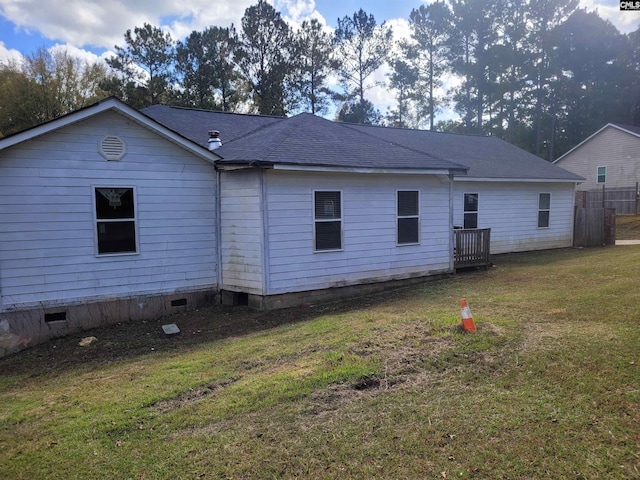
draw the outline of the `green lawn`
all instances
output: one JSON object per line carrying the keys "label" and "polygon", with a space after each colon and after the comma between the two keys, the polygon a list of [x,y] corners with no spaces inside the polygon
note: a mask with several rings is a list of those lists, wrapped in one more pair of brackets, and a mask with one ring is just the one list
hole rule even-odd
{"label": "green lawn", "polygon": [[[254,479],[329,478],[384,479],[640,479],[640,246],[628,246],[496,256],[495,267],[343,303],[269,313],[252,312],[243,308],[216,308],[135,325],[123,325],[85,333],[99,339],[87,348],[78,346],[79,336],[58,340],[0,360],[0,479]],[[459,300],[466,297],[479,330],[474,334],[461,333]],[[179,338],[162,338],[158,333],[161,324],[175,322],[183,329]]]}

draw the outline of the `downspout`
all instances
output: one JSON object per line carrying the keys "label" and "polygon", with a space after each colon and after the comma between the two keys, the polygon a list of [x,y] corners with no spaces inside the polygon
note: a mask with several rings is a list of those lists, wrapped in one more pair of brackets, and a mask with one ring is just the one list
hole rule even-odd
{"label": "downspout", "polygon": [[222,271],[223,271],[222,258],[222,234],[221,227],[222,223],[221,218],[221,172],[216,169],[216,191],[214,196],[215,200],[215,211],[216,219],[215,223],[216,227],[216,239],[217,247],[216,245],[217,259],[217,276],[218,292],[221,292],[223,284]]}
{"label": "downspout", "polygon": [[575,247],[576,245],[575,226],[577,210],[576,199],[576,195],[578,183],[574,182],[572,192],[573,204],[571,210],[571,247]]}
{"label": "downspout", "polygon": [[454,174],[449,172],[449,230],[450,234],[449,251],[449,270],[455,273],[454,251],[455,247],[455,237],[453,225],[454,223]]}
{"label": "downspout", "polygon": [[262,280],[263,284],[262,291],[264,296],[270,295],[269,254],[269,238],[267,198],[267,170],[262,168],[260,180],[261,202],[262,232],[262,236],[261,243],[263,268],[262,269]]}

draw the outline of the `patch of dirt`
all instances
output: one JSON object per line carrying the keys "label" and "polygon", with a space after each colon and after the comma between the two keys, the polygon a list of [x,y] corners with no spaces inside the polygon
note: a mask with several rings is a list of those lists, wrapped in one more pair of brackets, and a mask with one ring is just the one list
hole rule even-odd
{"label": "patch of dirt", "polygon": [[[325,314],[338,314],[388,302],[390,298],[409,295],[410,289],[401,289],[380,295],[363,296],[333,303],[265,312],[260,312],[244,307],[232,307],[216,306],[181,312],[151,320],[124,322],[110,326],[83,331],[37,345],[0,359],[0,374],[24,374],[35,377],[55,372],[79,368],[99,368],[109,364],[151,354],[183,350],[222,339],[270,329],[282,325],[297,323]],[[182,333],[170,337],[163,334],[162,325],[176,324]],[[90,336],[97,338],[89,346],[79,346],[82,340]]]}
{"label": "patch of dirt", "polygon": [[203,399],[214,395],[239,379],[231,379],[226,381],[220,382],[215,384],[205,385],[192,389],[188,392],[176,398],[160,401],[153,406],[162,413],[173,411],[191,404]]}
{"label": "patch of dirt", "polygon": [[[328,415],[341,409],[347,404],[362,398],[372,398],[386,391],[397,389],[423,389],[430,385],[440,382],[449,374],[448,369],[462,369],[470,366],[495,373],[495,366],[501,360],[488,353],[462,354],[457,366],[452,365],[443,370],[433,366],[429,360],[436,358],[454,345],[456,341],[452,335],[442,335],[443,331],[433,332],[429,322],[424,320],[418,320],[390,326],[377,330],[374,339],[364,339],[360,345],[350,351],[357,355],[368,355],[375,354],[382,355],[385,369],[380,375],[363,377],[352,383],[332,385],[325,389],[313,392],[305,408],[305,413],[317,415]],[[493,336],[503,336],[502,328],[484,322],[478,325],[478,335]],[[450,326],[443,330],[461,331],[461,326]]]}

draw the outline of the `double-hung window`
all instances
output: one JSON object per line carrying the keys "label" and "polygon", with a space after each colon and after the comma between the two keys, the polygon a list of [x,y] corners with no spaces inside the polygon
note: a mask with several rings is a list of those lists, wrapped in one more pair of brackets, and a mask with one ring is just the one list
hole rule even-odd
{"label": "double-hung window", "polygon": [[419,237],[419,191],[397,191],[397,245],[410,244],[418,244],[420,240]]}
{"label": "double-hung window", "polygon": [[478,228],[478,203],[479,197],[478,193],[464,193],[464,200],[463,212],[464,228],[467,229],[474,229]]}
{"label": "double-hung window", "polygon": [[136,214],[134,187],[94,187],[94,194],[96,237],[97,251],[98,255],[123,254],[130,254],[137,253]]}
{"label": "double-hung window", "polygon": [[548,228],[550,224],[550,201],[551,193],[539,193],[538,212],[538,228]]}
{"label": "double-hung window", "polygon": [[341,195],[341,191],[314,191],[314,233],[315,251],[342,250],[342,226]]}
{"label": "double-hung window", "polygon": [[606,181],[606,167],[602,166],[603,167],[597,167],[597,183],[600,184],[604,184]]}

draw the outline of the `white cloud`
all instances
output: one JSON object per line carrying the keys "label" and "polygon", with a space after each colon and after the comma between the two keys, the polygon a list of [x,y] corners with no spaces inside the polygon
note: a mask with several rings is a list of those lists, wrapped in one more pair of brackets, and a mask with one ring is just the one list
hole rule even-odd
{"label": "white cloud", "polygon": [[282,12],[286,11],[288,19],[295,23],[301,23],[306,19],[310,18],[316,11],[315,8],[315,0],[277,0],[274,6],[276,10]]}
{"label": "white cloud", "polygon": [[4,42],[0,41],[0,65],[7,65],[11,63],[21,64],[23,60],[23,55],[18,51],[14,49],[6,49]]}
{"label": "white cloud", "polygon": [[94,53],[77,47],[73,45],[67,44],[56,44],[48,50],[53,53],[58,51],[62,51],[67,53],[71,57],[80,59],[80,60],[89,64],[99,62],[103,62],[105,59],[105,57],[109,57],[114,53],[110,52],[99,56]]}
{"label": "white cloud", "polygon": [[609,4],[602,3],[602,0],[580,0],[580,6],[587,9],[589,11],[597,10],[599,16],[610,21],[622,33],[629,33],[636,30],[640,25],[640,11],[620,11],[619,1],[615,1],[608,5]]}
{"label": "white cloud", "polygon": [[147,23],[156,26],[164,24],[175,40],[185,38],[192,30],[201,30],[211,25],[228,26],[232,23],[238,24],[246,8],[255,2],[251,0],[242,0],[214,2],[207,0],[138,0],[132,3],[125,0],[65,0],[63,9],[57,0],[3,0],[0,10],[0,14],[20,28],[28,32],[37,31],[47,38],[78,46],[105,48],[112,48],[123,43],[123,35],[128,30]]}

